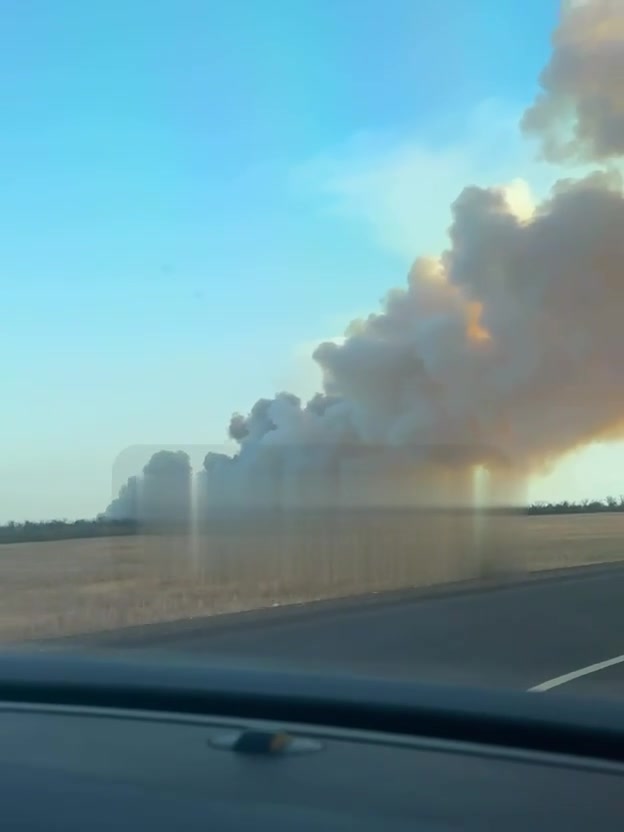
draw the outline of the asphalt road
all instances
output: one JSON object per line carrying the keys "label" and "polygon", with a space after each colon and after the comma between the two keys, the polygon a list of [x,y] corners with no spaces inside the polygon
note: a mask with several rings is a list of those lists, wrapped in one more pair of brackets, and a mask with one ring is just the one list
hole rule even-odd
{"label": "asphalt road", "polygon": [[[88,649],[162,651],[242,664],[390,676],[442,683],[527,689],[624,654],[624,565],[571,571],[497,586],[487,585],[417,592],[279,608],[258,612],[131,628],[72,640],[74,646]],[[552,687],[559,693],[588,694],[624,697],[624,661]]]}

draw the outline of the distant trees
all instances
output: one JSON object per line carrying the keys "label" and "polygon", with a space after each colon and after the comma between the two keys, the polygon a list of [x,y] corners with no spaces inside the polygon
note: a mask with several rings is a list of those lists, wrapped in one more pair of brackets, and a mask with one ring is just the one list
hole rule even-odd
{"label": "distant trees", "polygon": [[136,520],[115,519],[104,517],[99,517],[95,519],[82,519],[74,521],[58,520],[39,522],[27,521],[23,523],[10,522],[0,528],[0,543],[33,542],[136,534],[139,530],[139,525]]}
{"label": "distant trees", "polygon": [[[94,519],[81,519],[73,521],[59,520],[36,522],[28,521],[21,523],[12,521],[0,527],[0,544],[6,543],[32,542],[128,535],[155,531],[136,518],[111,517],[103,514]],[[617,498],[609,496],[603,500],[563,501],[559,503],[547,502],[537,502],[527,507],[525,511],[529,515],[554,515],[620,512],[624,513],[624,494]],[[224,512],[220,511],[211,519],[216,524],[224,517]],[[225,515],[231,519],[231,512]],[[173,531],[178,526],[172,526]]]}
{"label": "distant trees", "polygon": [[624,512],[624,495],[621,495],[618,499],[610,495],[603,500],[585,500],[578,502],[563,501],[559,503],[543,502],[538,502],[531,505],[527,508],[527,513],[531,515],[572,514],[583,514],[607,512]]}

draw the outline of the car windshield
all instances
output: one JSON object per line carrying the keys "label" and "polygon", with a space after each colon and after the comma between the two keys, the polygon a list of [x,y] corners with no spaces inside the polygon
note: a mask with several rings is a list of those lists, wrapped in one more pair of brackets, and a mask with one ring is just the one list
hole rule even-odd
{"label": "car windshield", "polygon": [[159,656],[192,654],[194,659],[483,687],[624,696],[624,642],[619,624],[624,578],[624,459],[624,4],[607,0],[390,0],[271,1],[8,2],[0,63],[2,114],[2,424],[0,519],[0,642],[3,646],[159,649]]}

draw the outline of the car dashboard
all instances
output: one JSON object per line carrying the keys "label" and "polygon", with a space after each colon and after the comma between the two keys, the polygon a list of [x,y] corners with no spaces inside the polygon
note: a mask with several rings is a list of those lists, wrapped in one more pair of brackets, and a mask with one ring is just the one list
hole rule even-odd
{"label": "car dashboard", "polygon": [[527,694],[519,695],[423,688],[357,679],[325,679],[231,669],[221,670],[50,656],[13,656],[0,660],[0,793],[4,828],[19,830],[51,829],[68,830],[206,830],[348,830],[552,829],[554,823],[566,829],[621,829],[624,812],[624,757],[621,708],[611,703],[600,708]]}

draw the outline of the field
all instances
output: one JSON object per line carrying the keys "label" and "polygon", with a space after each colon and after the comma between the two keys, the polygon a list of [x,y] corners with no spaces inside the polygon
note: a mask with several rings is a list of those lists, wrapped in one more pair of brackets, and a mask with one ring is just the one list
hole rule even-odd
{"label": "field", "polygon": [[557,568],[624,559],[624,514],[608,514],[532,517],[521,515],[474,516],[461,513],[416,514],[409,512],[370,512],[325,516],[265,517],[232,523],[199,535],[149,535],[0,545],[0,640],[7,642],[120,627],[138,623],[170,620],[284,603],[464,580],[482,576]]}

